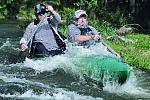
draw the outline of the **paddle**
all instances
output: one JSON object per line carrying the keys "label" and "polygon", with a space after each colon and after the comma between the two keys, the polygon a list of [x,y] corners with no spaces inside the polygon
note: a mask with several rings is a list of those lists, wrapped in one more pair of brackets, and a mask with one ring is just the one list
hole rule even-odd
{"label": "paddle", "polygon": [[25,61],[26,57],[30,56],[29,55],[28,51],[30,51],[26,49],[25,51],[20,51],[18,55],[17,62],[18,63]]}
{"label": "paddle", "polygon": [[100,43],[100,42],[105,46],[106,46],[108,51],[120,58],[122,57],[117,53],[110,47],[104,42],[102,38],[100,39],[99,37],[98,41],[95,42]]}

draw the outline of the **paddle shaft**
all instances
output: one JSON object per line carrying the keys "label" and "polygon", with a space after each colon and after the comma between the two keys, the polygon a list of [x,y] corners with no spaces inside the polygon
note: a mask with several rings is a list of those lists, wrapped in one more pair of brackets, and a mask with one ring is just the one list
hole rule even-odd
{"label": "paddle shaft", "polygon": [[30,55],[32,43],[35,35],[38,29],[41,25],[41,22],[42,24],[44,20],[47,16],[47,12],[44,16],[44,17],[39,23],[34,30],[30,38],[27,43],[28,45],[29,43],[29,53]]}
{"label": "paddle shaft", "polygon": [[117,53],[110,47],[101,39],[103,38],[99,39],[98,40],[97,42],[99,43],[100,42],[105,46],[106,46],[108,51],[120,58],[120,55]]}

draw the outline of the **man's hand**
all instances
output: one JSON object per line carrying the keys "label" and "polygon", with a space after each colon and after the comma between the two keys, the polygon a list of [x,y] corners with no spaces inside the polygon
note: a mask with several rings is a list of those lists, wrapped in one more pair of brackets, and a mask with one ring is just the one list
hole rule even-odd
{"label": "man's hand", "polygon": [[102,38],[101,37],[100,35],[99,35],[94,35],[93,40],[97,41]]}
{"label": "man's hand", "polygon": [[50,5],[47,5],[47,10],[52,13],[54,12],[54,8]]}
{"label": "man's hand", "polygon": [[28,50],[28,48],[27,44],[23,43],[22,45],[21,43],[21,51],[25,51],[27,48]]}

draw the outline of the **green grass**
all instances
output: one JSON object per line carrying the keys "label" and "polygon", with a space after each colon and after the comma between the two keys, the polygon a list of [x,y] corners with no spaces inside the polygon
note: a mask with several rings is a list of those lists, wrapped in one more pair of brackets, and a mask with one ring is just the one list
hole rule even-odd
{"label": "green grass", "polygon": [[150,35],[138,34],[127,34],[129,35],[125,36],[125,38],[133,40],[133,42],[131,42],[123,44],[120,42],[115,41],[115,42],[110,41],[106,40],[104,41],[108,44],[117,52],[118,52],[125,61],[132,66],[143,69],[149,69],[150,71]]}

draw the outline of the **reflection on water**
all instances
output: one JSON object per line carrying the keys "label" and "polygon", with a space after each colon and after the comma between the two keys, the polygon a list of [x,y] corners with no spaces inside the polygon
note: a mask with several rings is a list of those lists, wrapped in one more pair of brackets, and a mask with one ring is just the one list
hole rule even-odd
{"label": "reflection on water", "polygon": [[53,57],[41,58],[36,60],[27,58],[23,63],[9,64],[4,62],[14,61],[17,59],[17,55],[19,51],[19,40],[23,33],[13,24],[5,24],[0,24],[0,35],[0,99],[12,99],[35,100],[150,100],[150,74],[140,70],[134,69],[129,79],[126,83],[121,86],[115,83],[107,81],[102,89],[99,85],[92,81],[88,81],[84,79],[80,69],[71,61],[70,56],[75,57],[79,57],[84,55],[89,56],[89,52],[92,52],[94,54],[99,54],[101,53],[105,55],[107,54],[102,52],[104,49],[97,50],[97,47],[95,47],[96,51],[89,50],[87,49],[82,50],[79,48],[81,52],[77,52],[75,48],[68,50],[68,54]]}

